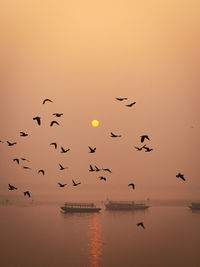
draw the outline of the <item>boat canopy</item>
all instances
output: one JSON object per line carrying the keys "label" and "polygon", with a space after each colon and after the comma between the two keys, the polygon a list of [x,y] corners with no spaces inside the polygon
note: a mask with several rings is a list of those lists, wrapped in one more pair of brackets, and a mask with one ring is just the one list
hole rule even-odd
{"label": "boat canopy", "polygon": [[65,202],[65,206],[78,207],[94,207],[96,206],[92,203],[84,203],[70,202]]}
{"label": "boat canopy", "polygon": [[113,204],[118,205],[123,204],[121,205],[128,204],[132,205],[136,202],[132,201],[113,201],[109,200],[109,202],[108,200],[109,204]]}

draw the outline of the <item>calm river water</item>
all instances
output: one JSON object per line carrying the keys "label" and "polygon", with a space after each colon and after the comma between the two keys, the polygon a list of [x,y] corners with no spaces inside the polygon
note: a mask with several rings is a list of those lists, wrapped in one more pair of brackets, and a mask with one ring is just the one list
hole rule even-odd
{"label": "calm river water", "polygon": [[[0,207],[0,267],[102,267],[168,267],[200,267],[200,212],[192,212],[188,207],[152,207],[145,211],[126,212],[120,211],[109,211],[103,210],[99,213],[89,214],[71,214],[63,215],[60,211],[59,206],[46,206],[24,207],[11,206],[5,207]],[[135,225],[140,221],[144,221],[145,229],[139,228]]]}

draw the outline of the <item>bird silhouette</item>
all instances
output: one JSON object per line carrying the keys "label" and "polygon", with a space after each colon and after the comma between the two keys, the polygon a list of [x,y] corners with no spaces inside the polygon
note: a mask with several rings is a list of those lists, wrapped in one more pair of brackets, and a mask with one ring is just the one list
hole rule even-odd
{"label": "bird silhouette", "polygon": [[55,148],[56,150],[57,148],[57,143],[54,142],[49,145],[53,145]]}
{"label": "bird silhouette", "polygon": [[27,195],[30,199],[31,195],[29,191],[25,191],[24,194],[25,197]]}
{"label": "bird silhouette", "polygon": [[90,166],[89,172],[90,170],[90,172],[94,172],[95,171],[92,166],[91,164]]}
{"label": "bird silhouette", "polygon": [[138,150],[136,151],[140,151],[146,146],[139,147],[135,146],[135,148]]}
{"label": "bird silhouette", "polygon": [[77,183],[73,180],[72,179],[73,185],[73,186],[77,186],[82,183],[78,182],[80,183]]}
{"label": "bird silhouette", "polygon": [[98,172],[101,170],[95,165],[95,171]]}
{"label": "bird silhouette", "polygon": [[8,184],[9,188],[8,186],[8,190],[16,190],[18,189],[14,186],[10,184]]}
{"label": "bird silhouette", "polygon": [[60,187],[64,187],[68,184],[62,184],[58,182],[58,184]]}
{"label": "bird silhouette", "polygon": [[24,132],[20,132],[20,136],[24,137],[28,136],[28,134]]}
{"label": "bird silhouette", "polygon": [[145,228],[143,222],[138,222],[140,223],[137,223],[138,228],[139,226],[143,228],[144,230]]}
{"label": "bird silhouette", "polygon": [[21,158],[21,160],[25,161],[30,162],[29,160],[25,158]]}
{"label": "bird silhouette", "polygon": [[131,107],[136,104],[136,102],[132,102],[132,103],[126,105],[126,107]]}
{"label": "bird silhouette", "polygon": [[21,166],[25,169],[27,169],[31,170],[31,168],[27,166]]}
{"label": "bird silhouette", "polygon": [[150,152],[154,149],[152,148],[150,148],[145,145],[143,147],[146,151],[144,152]]}
{"label": "bird silhouette", "polygon": [[113,138],[120,137],[121,137],[121,135],[117,135],[111,132],[110,135],[110,137],[115,137]]}
{"label": "bird silhouette", "polygon": [[112,171],[108,168],[102,168],[103,171],[106,171],[112,173]]}
{"label": "bird silhouette", "polygon": [[67,167],[64,167],[60,164],[59,163],[60,169],[61,170],[67,169]]}
{"label": "bird silhouette", "polygon": [[129,98],[115,98],[116,100],[121,101],[127,100]]}
{"label": "bird silhouette", "polygon": [[102,180],[106,181],[106,177],[101,176],[100,178],[99,176],[100,180]]}
{"label": "bird silhouette", "polygon": [[61,153],[68,153],[66,152],[70,151],[70,149],[66,149],[66,151],[62,146],[61,149]]}
{"label": "bird silhouette", "polygon": [[96,149],[96,147],[94,148],[90,148],[92,147],[88,146],[90,150],[89,153],[95,153]]}
{"label": "bird silhouette", "polygon": [[127,186],[131,186],[133,190],[134,188],[135,190],[135,185],[132,183],[131,183]]}
{"label": "bird silhouette", "polygon": [[43,99],[43,104],[47,103],[45,102],[49,102],[53,103],[54,102],[50,99],[45,99],[44,101]]}
{"label": "bird silhouette", "polygon": [[40,173],[43,175],[45,175],[45,171],[41,169],[41,170],[38,171],[38,175]]}
{"label": "bird silhouette", "polygon": [[57,117],[60,117],[64,114],[62,113],[53,113],[53,115]]}
{"label": "bird silhouette", "polygon": [[150,141],[150,137],[149,139],[148,135],[142,135],[141,138],[141,142],[143,143],[145,139],[146,139]]}
{"label": "bird silhouette", "polygon": [[56,121],[51,121],[50,126],[52,127],[54,124],[59,125],[61,125]]}
{"label": "bird silhouette", "polygon": [[36,120],[39,126],[40,124],[41,126],[41,118],[37,116],[38,117],[34,117],[33,120]]}
{"label": "bird silhouette", "polygon": [[16,161],[18,165],[19,163],[19,159],[18,158],[14,158],[13,160],[15,163]]}
{"label": "bird silhouette", "polygon": [[179,173],[175,176],[178,178],[183,179],[181,180],[185,181],[184,174]]}
{"label": "bird silhouette", "polygon": [[7,141],[8,146],[14,146],[14,145],[18,143],[16,142],[10,143],[12,142]]}

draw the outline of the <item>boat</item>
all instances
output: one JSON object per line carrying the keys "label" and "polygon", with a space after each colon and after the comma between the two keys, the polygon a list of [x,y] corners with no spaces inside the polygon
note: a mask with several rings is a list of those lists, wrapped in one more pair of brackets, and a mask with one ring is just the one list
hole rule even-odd
{"label": "boat", "polygon": [[112,201],[108,200],[106,204],[105,202],[105,206],[107,210],[143,210],[149,208],[149,206],[148,206],[144,203],[136,203],[133,201]]}
{"label": "boat", "polygon": [[97,208],[93,203],[83,203],[69,202],[65,202],[63,207],[62,205],[61,208],[60,206],[62,212],[66,213],[69,212],[98,212],[102,209],[101,208]]}
{"label": "boat", "polygon": [[195,202],[191,203],[191,205],[189,207],[190,209],[195,210],[200,210],[200,202]]}

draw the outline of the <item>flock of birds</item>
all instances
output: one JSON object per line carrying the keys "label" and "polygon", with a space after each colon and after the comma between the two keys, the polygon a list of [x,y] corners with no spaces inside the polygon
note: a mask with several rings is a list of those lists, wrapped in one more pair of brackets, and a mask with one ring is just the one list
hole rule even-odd
{"label": "flock of birds", "polygon": [[[102,171],[112,173],[112,171],[108,168],[101,168],[101,169],[95,165],[94,167],[90,164],[89,171],[90,172],[97,172]],[[154,149],[149,147],[145,144],[141,146],[135,146],[136,151],[140,151],[145,150],[145,152],[150,152]],[[140,135],[140,141],[142,145],[145,141],[150,141],[150,139],[148,135],[142,135],[141,137]],[[20,160],[30,162],[28,159],[24,158],[15,158],[12,160],[18,164],[20,164]],[[36,121],[38,126],[42,125],[41,124],[41,117],[37,116],[32,119]],[[121,135],[111,132],[110,135],[111,138],[119,138],[122,136]],[[179,172],[176,176],[176,177],[185,181],[185,179],[184,174],[180,173]],[[50,128],[54,125],[60,125],[58,121],[54,120],[50,122]],[[13,185],[9,184],[8,185],[8,190],[17,190],[18,188]],[[66,149],[62,146],[61,149],[60,153],[66,153],[70,151],[70,148]],[[96,147],[93,148],[89,146],[89,153],[95,153],[96,151]],[[17,142],[14,142],[6,141],[8,146],[13,146],[17,144]],[[27,191],[23,192],[24,196],[31,197],[31,195],[30,191]],[[72,184],[73,186],[77,186],[81,184],[81,182],[76,182],[72,179]],[[58,118],[64,115],[62,114],[64,113],[53,113],[54,116]],[[27,137],[28,133],[21,131],[20,134],[21,137]],[[48,102],[54,103],[51,99],[44,99],[43,104],[43,105]],[[41,169],[37,171],[39,175],[40,174],[45,175],[45,170]],[[118,101],[123,102],[121,101],[125,101],[129,98],[114,98]],[[53,149],[57,149],[58,145],[54,142],[53,142],[49,144],[55,148]],[[131,183],[127,185],[130,187],[134,190],[135,188],[135,183]],[[131,107],[136,104],[136,102],[133,102],[124,106],[128,107]],[[58,186],[62,188],[66,186],[68,184],[63,184],[59,182],[58,181]],[[143,222],[139,222],[136,226],[140,226],[145,229]],[[67,169],[67,167],[63,167],[60,163],[59,166],[61,171]],[[100,176],[99,179],[105,181],[108,179],[104,176]],[[30,167],[26,166],[21,166],[25,169],[31,169]],[[0,143],[5,143],[2,141],[0,141]]]}

